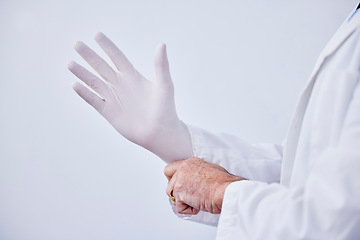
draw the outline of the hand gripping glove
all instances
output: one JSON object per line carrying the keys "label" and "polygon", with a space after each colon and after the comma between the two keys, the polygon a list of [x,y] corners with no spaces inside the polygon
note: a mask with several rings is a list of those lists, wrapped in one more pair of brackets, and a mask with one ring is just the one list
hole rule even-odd
{"label": "hand gripping glove", "polygon": [[187,127],[178,117],[176,111],[174,97],[174,87],[171,79],[165,44],[160,44],[155,51],[155,65],[156,81],[149,81],[137,71],[122,52],[102,33],[97,33],[94,37],[96,41],[113,62],[117,69],[116,71],[111,67],[99,56],[91,49],[82,42],[77,42],[74,47],[81,56],[102,78],[102,80],[80,65],[75,62],[70,62],[68,66],[69,70],[95,92],[90,91],[88,88],[77,82],[73,84],[73,88],[79,96],[92,106],[122,135],[129,140],[147,149],[157,155],[167,163],[177,160],[186,159],[193,156],[191,138]]}

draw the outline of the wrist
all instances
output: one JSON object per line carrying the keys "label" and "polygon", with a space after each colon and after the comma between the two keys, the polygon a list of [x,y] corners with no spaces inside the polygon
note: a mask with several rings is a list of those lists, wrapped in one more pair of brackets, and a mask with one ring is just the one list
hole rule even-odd
{"label": "wrist", "polygon": [[221,212],[224,196],[227,188],[230,184],[238,181],[247,180],[247,179],[239,177],[232,175],[231,174],[229,180],[226,181],[222,183],[220,187],[218,187],[216,192],[215,195],[215,204],[216,206],[220,211]]}
{"label": "wrist", "polygon": [[190,131],[185,123],[178,119],[170,124],[163,125],[159,128],[155,130],[146,146],[142,146],[155,154],[167,163],[170,163],[177,160],[182,160],[190,158],[194,156],[193,147]]}

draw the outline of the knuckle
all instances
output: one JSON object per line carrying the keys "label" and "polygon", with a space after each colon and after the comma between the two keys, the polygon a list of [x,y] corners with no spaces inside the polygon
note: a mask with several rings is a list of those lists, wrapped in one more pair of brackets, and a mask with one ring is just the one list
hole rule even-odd
{"label": "knuckle", "polygon": [[174,193],[178,194],[181,193],[181,192],[183,188],[181,183],[177,183],[174,187],[173,189]]}
{"label": "knuckle", "polygon": [[202,162],[203,162],[205,161],[197,157],[192,157],[188,159],[183,161],[181,165],[181,168],[193,168],[195,164],[196,165],[197,165],[201,163]]}
{"label": "knuckle", "polygon": [[192,163],[187,160],[183,161],[180,165],[180,168],[186,168],[190,165],[192,165],[190,164]]}
{"label": "knuckle", "polygon": [[189,162],[196,163],[204,161],[203,159],[196,157],[192,157],[186,160]]}

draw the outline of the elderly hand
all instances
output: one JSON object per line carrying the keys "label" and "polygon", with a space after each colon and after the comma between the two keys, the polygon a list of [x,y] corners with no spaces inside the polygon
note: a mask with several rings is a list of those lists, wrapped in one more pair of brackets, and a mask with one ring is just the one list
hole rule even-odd
{"label": "elderly hand", "polygon": [[187,214],[194,215],[198,214],[200,210],[215,214],[219,214],[221,211],[224,194],[227,186],[231,183],[237,181],[246,180],[246,179],[232,175],[223,168],[218,165],[210,163],[195,157],[185,160],[177,161],[166,166],[164,172],[169,181],[166,192],[169,197],[175,197],[175,201],[176,211],[181,214]]}
{"label": "elderly hand", "polygon": [[155,53],[155,63],[156,81],[150,81],[140,74],[122,52],[117,48],[115,44],[102,33],[97,33],[94,38],[100,46],[113,62],[116,68],[115,70],[95,52],[82,42],[75,43],[75,49],[84,59],[102,78],[95,75],[80,65],[74,62],[70,62],[68,67],[70,71],[94,91],[91,91],[83,85],[79,83],[75,83],[73,87],[77,94],[93,107],[121,134],[129,140],[149,150],[161,158],[168,163],[176,160],[189,158],[193,155],[192,150],[190,135],[186,126],[178,117],[176,111],[174,97],[174,87],[170,74],[169,65],[166,52],[166,45],[160,44]]}

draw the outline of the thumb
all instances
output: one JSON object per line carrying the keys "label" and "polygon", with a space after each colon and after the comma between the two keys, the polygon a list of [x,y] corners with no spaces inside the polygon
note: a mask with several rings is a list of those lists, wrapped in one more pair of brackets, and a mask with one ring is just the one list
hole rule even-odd
{"label": "thumb", "polygon": [[156,48],[154,61],[155,67],[155,72],[157,81],[161,84],[168,85],[172,85],[172,83],[169,66],[168,57],[167,59],[166,45],[163,43]]}

